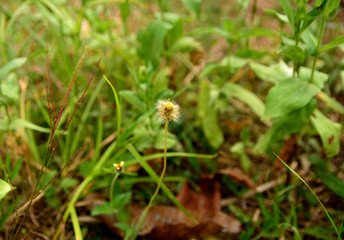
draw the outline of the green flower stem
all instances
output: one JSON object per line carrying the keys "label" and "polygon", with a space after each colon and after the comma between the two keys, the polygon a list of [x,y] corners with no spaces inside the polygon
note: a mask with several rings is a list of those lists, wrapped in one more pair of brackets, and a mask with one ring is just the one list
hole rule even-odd
{"label": "green flower stem", "polygon": [[[295,73],[296,75],[298,65],[296,61],[294,61],[293,72],[293,77],[295,77]],[[299,42],[299,35],[296,35],[295,46],[297,49]]]}
{"label": "green flower stem", "polygon": [[143,223],[144,219],[145,219],[149,209],[152,207],[153,202],[155,199],[160,189],[163,178],[166,170],[167,162],[167,133],[168,125],[169,121],[166,121],[165,126],[165,140],[164,157],[162,173],[161,173],[157,187],[147,206],[142,213],[138,222],[135,229],[131,239],[135,239]]}
{"label": "green flower stem", "polygon": [[318,37],[318,40],[316,49],[316,53],[314,57],[312,68],[311,76],[311,80],[309,81],[313,82],[314,75],[316,64],[316,62],[319,56],[319,49],[321,45],[322,40],[324,32],[325,26],[326,21],[328,16],[327,17],[326,12],[328,7],[328,3],[331,1],[327,1],[324,8],[322,18],[320,30]]}
{"label": "green flower stem", "polygon": [[116,171],[116,173],[111,183],[109,195],[110,200],[110,204],[112,205],[113,199],[113,191],[115,183],[118,178],[120,174],[120,173]]}

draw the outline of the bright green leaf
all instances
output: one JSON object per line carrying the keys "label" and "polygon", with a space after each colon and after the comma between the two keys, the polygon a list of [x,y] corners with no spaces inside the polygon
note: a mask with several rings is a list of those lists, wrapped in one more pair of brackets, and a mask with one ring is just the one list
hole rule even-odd
{"label": "bright green leaf", "polygon": [[340,139],[341,129],[342,129],[341,125],[330,120],[320,112],[321,111],[316,110],[311,118],[311,121],[313,125],[319,134],[328,157],[332,157],[339,153],[340,147]]}
{"label": "bright green leaf", "polygon": [[26,62],[27,58],[17,58],[12,60],[3,66],[0,70],[0,83],[1,83],[7,74],[11,71],[20,67],[21,66]]}
{"label": "bright green leaf", "polygon": [[286,78],[286,72],[285,72],[278,66],[267,66],[257,63],[253,62],[249,64],[251,69],[252,69],[257,76],[261,79],[276,84]]}
{"label": "bright green leaf", "polygon": [[342,44],[344,44],[344,36],[339,36],[341,37],[337,37],[327,44],[323,46],[319,49],[319,52],[323,52],[333,48],[337,47]]}
{"label": "bright green leaf", "polygon": [[270,90],[266,99],[266,106],[264,114],[262,118],[272,118],[282,116],[287,114],[306,105],[320,90],[318,87],[313,84],[298,78],[292,78],[283,81],[279,83]]}
{"label": "bright green leaf", "polygon": [[196,15],[199,20],[200,16],[201,4],[201,0],[182,0],[183,3],[187,9],[196,14]]}
{"label": "bright green leaf", "polygon": [[168,52],[169,52],[169,55],[172,55],[178,51],[185,52],[189,52],[193,50],[200,50],[201,48],[201,46],[194,38],[190,37],[185,37],[178,39],[170,48]]}
{"label": "bright green leaf", "polygon": [[1,179],[0,180],[0,202],[7,194],[7,193],[11,191],[11,186],[5,181]]}
{"label": "bright green leaf", "polygon": [[234,97],[238,99],[248,105],[252,110],[256,114],[261,117],[263,115],[265,107],[264,103],[253,93],[249,91],[237,84],[230,83],[226,83],[221,89],[221,91],[227,95],[229,97]]}
{"label": "bright green leaf", "polygon": [[288,17],[286,15],[278,13],[276,10],[272,9],[265,9],[264,11],[271,14],[275,15],[280,21],[285,22],[287,23],[288,21]]}
{"label": "bright green leaf", "polygon": [[[329,77],[328,74],[315,70],[313,79],[314,81],[314,85],[315,85],[321,89],[325,88],[324,87],[324,84],[327,82]],[[304,67],[301,67],[299,70],[299,78],[303,79],[310,80],[312,72],[312,69]]]}

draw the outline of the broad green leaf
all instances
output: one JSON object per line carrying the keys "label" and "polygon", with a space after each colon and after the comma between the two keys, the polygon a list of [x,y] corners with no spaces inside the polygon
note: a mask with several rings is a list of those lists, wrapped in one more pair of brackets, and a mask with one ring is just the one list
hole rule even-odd
{"label": "broad green leaf", "polygon": [[261,117],[263,115],[265,107],[264,103],[253,93],[247,90],[239,85],[231,83],[226,83],[221,89],[221,91],[229,97],[234,97],[238,99],[248,105],[252,110],[256,114]]}
{"label": "broad green leaf", "polygon": [[272,9],[265,9],[264,11],[271,14],[275,15],[280,21],[285,22],[287,23],[288,21],[288,17],[286,15],[278,13],[276,10]]}
{"label": "broad green leaf", "polygon": [[304,80],[296,78],[290,78],[279,83],[270,90],[266,99],[266,106],[265,111],[262,118],[272,118],[282,116],[287,114],[295,110],[307,105],[308,103],[320,90],[317,86]]}
{"label": "broad green leaf", "polygon": [[138,42],[142,45],[137,49],[138,55],[147,61],[152,63],[154,67],[157,67],[159,63],[159,59],[162,53],[164,45],[164,40],[167,33],[170,28],[171,30],[171,25],[167,23],[158,20],[154,20],[156,21],[149,22],[147,28],[138,32],[137,36]]}
{"label": "broad green leaf", "polygon": [[[178,14],[172,13],[164,13],[164,19],[163,21],[169,24],[169,28],[166,37],[166,44],[169,49],[177,40],[183,36],[183,22],[181,18]],[[162,22],[162,16],[161,14],[157,14],[157,18],[161,20]]]}
{"label": "broad green leaf", "polygon": [[224,69],[230,70],[229,71],[233,74],[237,72],[237,70],[238,70],[244,67],[249,61],[250,60],[242,58],[232,55],[231,55],[223,58],[219,65]]}
{"label": "broad green leaf", "polygon": [[326,10],[325,11],[325,15],[328,16],[334,16],[334,15],[339,7],[340,5],[340,1],[342,0],[326,0],[329,2]]}
{"label": "broad green leaf", "polygon": [[304,52],[300,47],[294,46],[286,46],[277,53],[284,55],[286,58],[290,59],[294,62],[300,63],[304,62],[306,57]]}
{"label": "broad green leaf", "polygon": [[179,39],[169,48],[168,53],[170,55],[172,55],[178,51],[185,52],[189,52],[193,50],[200,50],[201,48],[200,44],[193,38],[191,37],[184,37]]}
{"label": "broad green leaf", "polygon": [[259,78],[263,80],[268,81],[272,83],[276,84],[286,78],[286,72],[285,72],[278,66],[267,66],[257,63],[253,62],[249,64],[250,67]]}
{"label": "broad green leaf", "polygon": [[109,202],[105,201],[104,200],[102,205],[99,205],[93,208],[91,212],[91,216],[95,216],[103,214],[109,215],[114,213],[114,209],[111,206]]}
{"label": "broad green leaf", "polygon": [[316,169],[315,172],[318,177],[321,178],[321,179],[325,186],[338,196],[342,198],[344,198],[344,182],[340,179],[336,177],[333,173],[331,173],[318,169]]}
{"label": "broad green leaf", "polygon": [[[314,84],[321,89],[325,88],[324,87],[324,84],[327,82],[329,77],[328,74],[315,70],[313,80],[314,78]],[[305,79],[310,80],[312,71],[312,69],[304,67],[301,67],[299,70],[299,76],[301,79]]]}
{"label": "broad green leaf", "polygon": [[201,2],[201,0],[182,0],[182,1],[186,8],[192,12],[196,15],[199,20],[200,18]]}
{"label": "broad green leaf", "polygon": [[323,46],[319,49],[319,52],[323,52],[333,48],[337,47],[342,44],[344,44],[344,36],[339,36],[341,37],[337,37],[327,44]]}
{"label": "broad green leaf", "polygon": [[295,33],[296,30],[295,27],[295,11],[291,4],[286,0],[280,0],[280,1],[285,12],[289,20],[289,22],[291,26]]}
{"label": "broad green leaf", "polygon": [[344,115],[344,106],[339,102],[336,99],[332,98],[325,93],[324,92],[320,92],[317,97],[322,101],[326,103],[330,108]]}
{"label": "broad green leaf", "polygon": [[121,16],[123,22],[127,22],[126,21],[129,15],[130,11],[130,5],[129,1],[126,1],[119,4],[119,5]]}
{"label": "broad green leaf", "polygon": [[3,66],[0,70],[0,83],[4,80],[5,76],[11,71],[18,68],[24,64],[26,62],[27,58],[17,58],[12,60]]}
{"label": "broad green leaf", "polygon": [[233,40],[231,34],[226,31],[225,30],[218,27],[205,27],[201,28],[197,28],[192,30],[189,34],[193,36],[200,36],[212,34],[217,35],[219,35],[225,38],[226,38],[226,40],[230,42]]}
{"label": "broad green leaf", "polygon": [[314,4],[316,8],[317,6],[317,8],[320,7],[323,3],[325,1],[327,0],[316,0]]}
{"label": "broad green leaf", "polygon": [[11,187],[7,182],[2,179],[0,179],[0,201],[11,191]]}
{"label": "broad green leaf", "polygon": [[0,101],[4,103],[5,104],[15,104],[19,105],[20,92],[20,88],[18,82],[18,78],[16,74],[14,73],[10,73],[6,79],[6,80],[1,83],[0,86],[0,92],[1,99]]}
{"label": "broad green leaf", "polygon": [[[4,118],[1,122],[0,120],[0,131],[3,131],[14,130],[18,128],[26,128],[34,130],[39,132],[50,133],[51,130],[49,128],[45,128],[37,125],[26,120],[17,118],[11,119],[9,122],[8,118]],[[60,131],[56,131],[57,134],[62,132]]]}
{"label": "broad green leaf", "polygon": [[234,32],[235,30],[235,22],[231,19],[225,19],[223,22],[223,28],[228,32]]}
{"label": "broad green leaf", "polygon": [[210,88],[205,81],[201,81],[200,93],[199,96],[198,105],[198,109],[202,124],[202,129],[209,143],[212,147],[216,149],[220,147],[220,146],[223,142],[224,141],[223,134],[219,126],[218,121],[217,111],[214,107],[210,100]]}
{"label": "broad green leaf", "polygon": [[170,81],[168,76],[170,69],[167,67],[160,69],[159,71],[156,75],[153,84],[153,96],[155,100],[161,92],[167,89],[168,89],[169,84],[169,80]]}
{"label": "broad green leaf", "polygon": [[212,106],[208,106],[206,110],[206,114],[202,120],[202,128],[205,135],[207,137],[208,141],[213,148],[217,149],[220,147],[224,140],[223,133],[219,126],[217,113],[216,109]]}
{"label": "broad green leaf", "polygon": [[136,93],[130,90],[123,90],[119,92],[119,95],[128,102],[130,103],[136,108],[142,112],[144,112],[146,110],[146,106],[142,100],[140,99]]}
{"label": "broad green leaf", "polygon": [[273,143],[277,142],[287,136],[294,133],[298,133],[302,127],[308,123],[313,112],[316,107],[316,100],[313,98],[306,106],[289,113],[289,114],[273,120],[273,125],[264,135],[260,137],[255,147],[254,146],[254,151],[258,153],[264,153],[271,147]]}
{"label": "broad green leaf", "polygon": [[[156,136],[154,146],[155,149],[159,149],[161,150],[165,148],[165,140],[164,142],[165,137],[165,133],[164,129],[161,129]],[[177,144],[177,137],[173,134],[169,132],[167,134],[167,149],[169,149],[175,147]]]}
{"label": "broad green leaf", "polygon": [[263,28],[255,28],[251,29],[246,29],[239,32],[239,38],[246,38],[244,39],[251,37],[261,37],[272,36],[276,36],[277,34],[276,32],[269,29]]}
{"label": "broad green leaf", "polygon": [[310,52],[312,56],[314,56],[316,52],[317,44],[317,40],[313,33],[309,30],[311,29],[306,29],[301,35],[302,40],[304,41],[309,49]]}
{"label": "broad green leaf", "polygon": [[321,111],[316,110],[311,118],[311,121],[316,130],[319,134],[328,157],[332,157],[338,154],[340,149],[340,139],[341,129],[342,129],[341,125],[330,120],[320,112]]}

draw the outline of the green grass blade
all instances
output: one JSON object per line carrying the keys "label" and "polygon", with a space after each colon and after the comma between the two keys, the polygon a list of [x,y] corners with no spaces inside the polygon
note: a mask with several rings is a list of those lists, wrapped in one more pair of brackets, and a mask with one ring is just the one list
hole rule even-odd
{"label": "green grass blade", "polygon": [[116,108],[117,112],[117,140],[118,142],[120,137],[121,123],[121,108],[118,96],[116,91],[114,87],[111,83],[106,77],[104,74],[103,76],[108,83],[112,89],[115,99],[117,110]]}
{"label": "green grass blade", "polygon": [[72,220],[72,224],[74,229],[75,239],[78,240],[82,240],[82,235],[79,222],[78,219],[76,211],[74,206],[72,206],[68,209],[70,209],[71,218]]}
{"label": "green grass blade", "polygon": [[[128,144],[127,148],[138,161],[153,180],[157,183],[159,182],[159,177],[149,165],[142,157],[133,146],[132,144]],[[162,181],[161,186],[162,191],[166,194],[166,196],[170,198],[173,203],[185,214],[193,223],[198,224],[198,220],[193,217],[177,199],[172,192],[166,186]]]}
{"label": "green grass blade", "polygon": [[338,236],[339,239],[340,238],[340,234],[333,220],[327,211],[325,207],[321,201],[317,196],[315,193],[305,180],[303,180],[301,176],[300,176],[283,161],[278,155],[274,153],[277,158],[295,175],[299,180],[303,182],[315,197],[323,209],[326,215],[329,219]]}

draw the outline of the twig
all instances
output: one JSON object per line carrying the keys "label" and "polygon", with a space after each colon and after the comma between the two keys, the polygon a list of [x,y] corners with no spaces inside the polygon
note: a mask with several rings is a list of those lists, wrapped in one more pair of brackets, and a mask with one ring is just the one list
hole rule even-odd
{"label": "twig", "polygon": [[224,206],[235,203],[236,202],[241,199],[245,199],[250,198],[254,196],[258,193],[262,193],[267,191],[277,186],[283,182],[285,178],[283,175],[276,180],[271,181],[258,186],[255,190],[250,190],[241,197],[239,198],[233,198],[235,197],[223,199],[221,201],[221,206]]}

